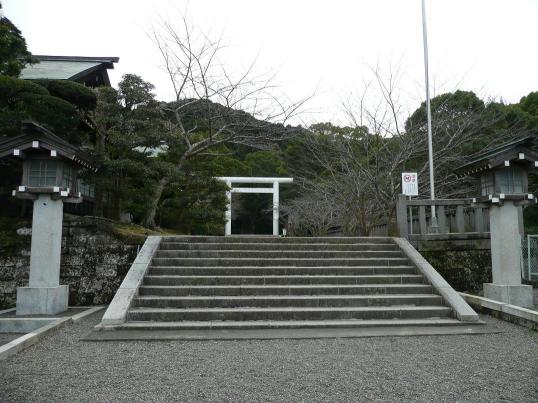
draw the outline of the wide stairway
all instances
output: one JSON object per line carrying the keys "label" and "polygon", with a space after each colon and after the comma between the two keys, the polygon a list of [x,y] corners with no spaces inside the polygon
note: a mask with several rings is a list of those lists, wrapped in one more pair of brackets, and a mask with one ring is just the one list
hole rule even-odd
{"label": "wide stairway", "polygon": [[127,321],[116,329],[152,330],[255,329],[312,328],[344,328],[378,326],[441,326],[462,323],[454,318],[452,310],[425,280],[414,265],[405,257],[391,238],[379,237],[357,238],[291,238],[234,236],[228,237],[206,237],[179,236],[163,238],[134,301],[128,312]]}

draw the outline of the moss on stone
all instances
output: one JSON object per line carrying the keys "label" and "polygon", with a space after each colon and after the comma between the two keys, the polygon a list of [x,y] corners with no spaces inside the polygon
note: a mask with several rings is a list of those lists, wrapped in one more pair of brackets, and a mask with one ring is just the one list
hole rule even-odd
{"label": "moss on stone", "polygon": [[448,283],[458,291],[466,292],[479,293],[482,289],[484,283],[491,282],[491,254],[489,249],[480,249],[478,250],[448,250],[442,251],[438,250],[432,251],[420,251],[424,257],[445,279]]}
{"label": "moss on stone", "polygon": [[83,217],[65,214],[64,217],[64,227],[75,226],[79,227],[84,226],[91,226],[105,233],[113,236],[127,244],[142,244],[148,236],[155,235],[171,235],[175,233],[164,229],[153,230],[139,225],[128,223],[124,223],[101,217]]}

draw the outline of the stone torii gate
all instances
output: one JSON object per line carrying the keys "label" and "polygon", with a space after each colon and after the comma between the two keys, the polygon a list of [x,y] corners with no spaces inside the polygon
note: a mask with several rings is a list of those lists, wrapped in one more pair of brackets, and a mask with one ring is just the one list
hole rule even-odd
{"label": "stone torii gate", "polygon": [[[260,177],[218,177],[217,179],[225,182],[230,189],[226,194],[228,201],[226,215],[225,236],[231,235],[231,226],[232,216],[231,212],[232,206],[231,201],[232,197],[232,193],[273,193],[273,235],[279,236],[279,183],[292,183],[294,178],[282,178]],[[240,184],[272,184],[272,187],[260,187],[256,188],[244,187],[233,187],[233,183]]]}

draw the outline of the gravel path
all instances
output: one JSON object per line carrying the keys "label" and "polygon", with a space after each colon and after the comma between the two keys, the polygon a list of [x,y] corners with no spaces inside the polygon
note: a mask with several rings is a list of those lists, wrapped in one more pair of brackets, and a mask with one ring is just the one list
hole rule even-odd
{"label": "gravel path", "polygon": [[235,402],[268,401],[339,401],[410,402],[415,401],[456,402],[536,402],[538,398],[538,334],[522,327],[484,317],[491,325],[503,329],[506,333],[469,336],[438,336],[305,340],[161,342],[79,342],[100,319],[101,312],[77,324],[66,326],[34,346],[0,363],[0,402],[50,401],[54,402],[107,401],[149,402],[158,401],[231,401]]}

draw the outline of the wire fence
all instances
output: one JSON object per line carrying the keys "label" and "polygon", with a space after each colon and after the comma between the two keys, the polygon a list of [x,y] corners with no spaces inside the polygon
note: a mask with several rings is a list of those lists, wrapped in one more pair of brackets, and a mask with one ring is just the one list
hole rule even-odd
{"label": "wire fence", "polygon": [[538,235],[528,235],[522,239],[522,258],[521,260],[522,278],[529,281],[534,281],[538,280]]}

